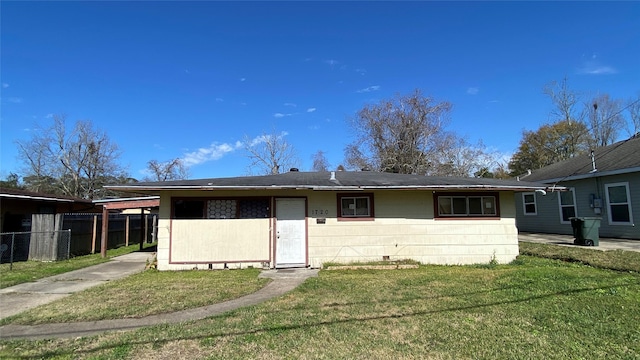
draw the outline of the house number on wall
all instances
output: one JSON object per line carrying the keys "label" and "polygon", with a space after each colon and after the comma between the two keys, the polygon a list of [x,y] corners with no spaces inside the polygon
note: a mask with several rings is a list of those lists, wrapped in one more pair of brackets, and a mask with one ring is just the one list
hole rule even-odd
{"label": "house number on wall", "polygon": [[315,209],[311,211],[311,215],[328,215],[328,210],[324,209]]}

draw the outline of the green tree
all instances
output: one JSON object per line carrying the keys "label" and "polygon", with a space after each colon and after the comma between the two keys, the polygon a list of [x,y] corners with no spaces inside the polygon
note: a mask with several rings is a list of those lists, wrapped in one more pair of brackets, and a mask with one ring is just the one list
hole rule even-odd
{"label": "green tree", "polygon": [[22,189],[23,187],[20,183],[20,176],[12,172],[6,177],[6,178],[5,180],[0,180],[0,187],[7,188],[11,188]]}
{"label": "green tree", "polygon": [[534,170],[570,158],[588,151],[589,149],[589,141],[588,130],[584,123],[570,120],[563,120],[556,123],[543,125],[536,131],[523,131],[523,136],[521,140],[517,151],[513,156],[508,165],[511,176],[517,176],[525,173],[529,170]]}

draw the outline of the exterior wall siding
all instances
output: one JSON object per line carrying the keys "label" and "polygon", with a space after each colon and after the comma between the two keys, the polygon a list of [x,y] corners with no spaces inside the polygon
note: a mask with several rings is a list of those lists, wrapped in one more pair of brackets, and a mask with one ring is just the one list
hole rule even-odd
{"label": "exterior wall siding", "polygon": [[[574,188],[577,208],[576,217],[602,217],[599,233],[600,237],[635,239],[640,240],[640,227],[634,226],[640,215],[640,173],[617,175],[591,178],[562,182],[557,185]],[[538,208],[538,215],[524,215],[522,193],[516,193],[516,209],[517,227],[519,231],[530,232],[566,234],[572,235],[573,231],[571,225],[561,223],[561,217],[557,192],[548,192],[546,196],[536,193],[536,200]],[[609,211],[607,202],[605,184],[628,183],[631,205],[632,225],[624,225],[610,224],[608,219]],[[597,213],[591,205],[592,196],[601,199],[602,204],[601,213]]]}
{"label": "exterior wall siding", "polygon": [[[502,191],[499,195],[501,217],[497,219],[434,219],[433,195],[431,191],[373,191],[375,218],[371,220],[347,220],[338,218],[337,193],[333,191],[281,190],[275,192],[257,191],[245,192],[239,191],[215,192],[216,197],[270,196],[279,197],[305,197],[307,201],[307,234],[308,266],[319,267],[328,262],[341,263],[372,261],[412,259],[422,263],[439,264],[464,264],[487,263],[494,259],[502,263],[511,262],[518,254],[518,244],[515,220],[514,193]],[[240,260],[262,260],[265,254],[273,267],[273,219],[181,220],[171,220],[171,198],[188,196],[203,197],[213,197],[213,192],[176,192],[162,193],[160,204],[158,240],[158,269],[163,270],[173,270],[201,268],[222,268],[225,264],[219,262],[228,259],[227,267],[263,266],[261,261],[236,262]]]}

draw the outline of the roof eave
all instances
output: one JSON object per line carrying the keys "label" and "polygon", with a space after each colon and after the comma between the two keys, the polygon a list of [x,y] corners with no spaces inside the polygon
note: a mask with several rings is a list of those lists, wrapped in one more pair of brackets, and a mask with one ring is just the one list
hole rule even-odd
{"label": "roof eave", "polygon": [[[373,185],[351,186],[324,186],[302,185],[272,185],[268,186],[128,186],[124,187],[114,186],[107,187],[112,190],[139,192],[149,192],[175,190],[199,190],[203,191],[226,190],[239,190],[243,191],[254,190],[303,190],[326,191],[351,191],[374,190],[465,190],[520,191],[545,190],[549,188],[547,185],[513,186],[475,185],[412,185],[400,186],[396,185],[382,186]],[[561,190],[563,187],[555,187],[556,190]]]}
{"label": "roof eave", "polygon": [[538,182],[547,183],[560,183],[558,182],[577,180],[592,178],[624,174],[636,172],[640,172],[640,167],[633,167],[631,168],[619,169],[607,171],[591,171],[587,173],[549,179],[537,180]]}

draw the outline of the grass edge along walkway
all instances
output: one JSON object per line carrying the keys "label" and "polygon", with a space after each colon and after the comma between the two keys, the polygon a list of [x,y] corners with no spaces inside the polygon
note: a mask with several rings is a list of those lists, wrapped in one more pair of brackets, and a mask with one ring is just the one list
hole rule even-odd
{"label": "grass edge along walkway", "polygon": [[[0,264],[0,289],[24,283],[35,281],[44,278],[103,263],[110,261],[112,258],[134,252],[139,251],[140,244],[134,244],[129,246],[112,249],[107,251],[107,256],[103,259],[99,253],[74,257],[67,260],[48,262],[33,261],[15,262],[12,270],[9,270],[9,264]],[[157,244],[154,243],[150,244],[144,244],[144,250],[148,251],[154,248]]]}

